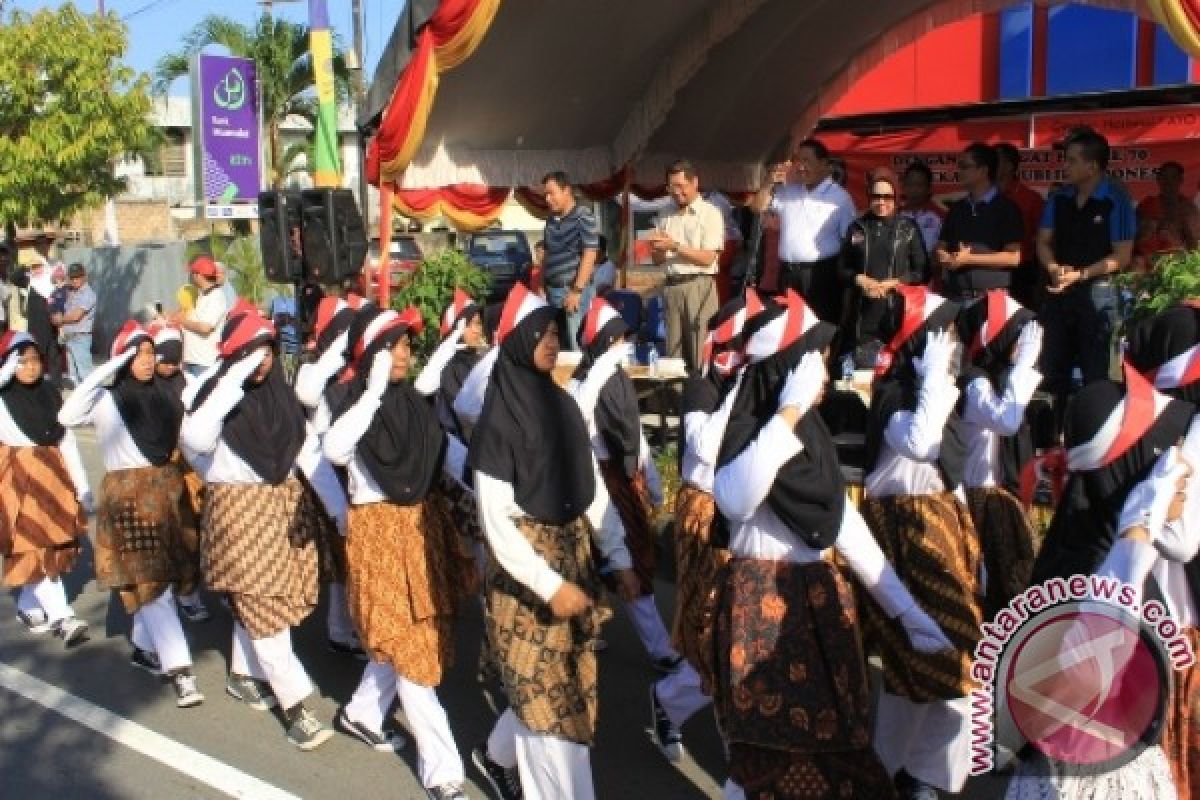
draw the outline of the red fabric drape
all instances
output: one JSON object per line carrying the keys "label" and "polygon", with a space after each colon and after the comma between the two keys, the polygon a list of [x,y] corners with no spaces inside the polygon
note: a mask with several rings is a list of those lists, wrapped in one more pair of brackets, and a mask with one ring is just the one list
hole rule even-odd
{"label": "red fabric drape", "polygon": [[424,220],[439,215],[445,216],[458,228],[464,230],[477,230],[487,226],[498,217],[509,195],[507,187],[490,187],[477,184],[458,184],[434,189],[420,189],[396,190],[393,199],[396,209],[408,216]]}

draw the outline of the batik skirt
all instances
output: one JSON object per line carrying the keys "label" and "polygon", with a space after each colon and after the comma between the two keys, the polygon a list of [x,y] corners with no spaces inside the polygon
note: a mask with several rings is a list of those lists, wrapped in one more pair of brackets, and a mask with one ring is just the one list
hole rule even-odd
{"label": "batik skirt", "polygon": [[80,539],[87,535],[87,520],[60,450],[53,446],[12,447],[0,445],[0,554],[3,558],[3,586],[14,587],[35,583],[45,578],[55,579],[70,571],[80,551]]}

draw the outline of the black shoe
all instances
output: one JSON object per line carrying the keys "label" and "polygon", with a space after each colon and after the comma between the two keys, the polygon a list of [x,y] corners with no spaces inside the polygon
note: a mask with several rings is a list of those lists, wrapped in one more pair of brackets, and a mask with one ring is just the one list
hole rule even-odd
{"label": "black shoe", "polygon": [[348,643],[340,642],[333,639],[328,639],[328,647],[332,652],[353,657],[363,661],[368,661],[369,657],[360,644],[356,642]]}
{"label": "black shoe", "polygon": [[268,686],[250,677],[231,673],[227,680],[226,689],[227,694],[257,711],[266,711],[278,704],[277,699]]}
{"label": "black shoe", "polygon": [[678,729],[674,727],[656,695],[655,687],[651,685],[650,692],[652,719],[652,729],[655,743],[659,750],[670,763],[677,763],[682,759],[683,753],[682,735]]}
{"label": "black shoe", "polygon": [[522,800],[523,794],[518,771],[515,767],[511,769],[505,768],[493,761],[487,756],[486,743],[472,750],[471,758],[473,763],[486,780],[490,795],[495,800]]}
{"label": "black shoe", "polygon": [[430,788],[426,786],[425,791],[430,800],[469,800],[460,783],[448,783],[442,785]]}
{"label": "black shoe", "polygon": [[142,649],[135,646],[130,659],[131,666],[142,670],[154,676],[159,677],[163,675],[161,664],[156,654]]}
{"label": "black shoe", "polygon": [[300,705],[290,717],[287,735],[288,740],[301,750],[307,752],[315,749],[332,737],[333,731],[323,725],[308,708]]}
{"label": "black shoe", "polygon": [[177,600],[177,605],[180,612],[183,617],[190,622],[195,623],[204,623],[211,620],[211,614],[205,604],[201,601],[197,599],[194,603],[186,602],[182,600]]}
{"label": "black shoe", "polygon": [[336,729],[348,735],[355,737],[377,751],[395,753],[403,750],[407,743],[403,735],[395,731],[379,732],[349,718],[343,708],[336,714],[334,724]]}
{"label": "black shoe", "polygon": [[671,674],[677,672],[681,667],[683,663],[683,658],[680,654],[673,656],[666,656],[652,660],[652,665],[655,669],[664,674]]}

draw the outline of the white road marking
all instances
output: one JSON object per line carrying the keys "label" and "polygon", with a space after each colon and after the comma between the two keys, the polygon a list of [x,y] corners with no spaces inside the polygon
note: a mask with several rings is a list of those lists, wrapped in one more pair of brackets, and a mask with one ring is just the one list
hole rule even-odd
{"label": "white road marking", "polygon": [[248,800],[302,800],[299,796],[289,793],[200,752],[61,689],[31,676],[4,663],[0,663],[0,687],[26,698],[160,763],[233,798],[244,798]]}

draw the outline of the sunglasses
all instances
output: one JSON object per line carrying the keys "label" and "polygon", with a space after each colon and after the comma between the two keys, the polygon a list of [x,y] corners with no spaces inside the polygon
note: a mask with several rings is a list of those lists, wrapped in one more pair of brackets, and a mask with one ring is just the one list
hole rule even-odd
{"label": "sunglasses", "polygon": [[869,193],[869,199],[873,201],[880,200],[878,201],[889,200],[895,200],[895,194],[891,193]]}

